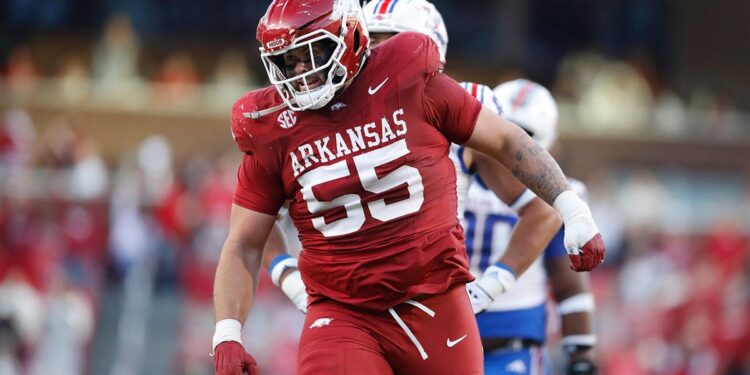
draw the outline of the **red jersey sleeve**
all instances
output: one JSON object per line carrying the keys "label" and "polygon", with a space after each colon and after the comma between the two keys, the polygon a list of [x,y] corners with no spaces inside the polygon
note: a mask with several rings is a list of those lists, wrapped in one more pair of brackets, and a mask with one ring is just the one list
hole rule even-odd
{"label": "red jersey sleeve", "polygon": [[462,144],[469,139],[474,129],[478,115],[482,107],[481,103],[449,76],[440,72],[436,72],[428,78],[424,90],[423,103],[427,114],[433,124],[453,143]]}
{"label": "red jersey sleeve", "polygon": [[256,156],[245,154],[239,168],[237,183],[234,194],[234,203],[245,208],[270,215],[276,215],[286,199],[282,182],[279,176],[272,173],[262,166]]}

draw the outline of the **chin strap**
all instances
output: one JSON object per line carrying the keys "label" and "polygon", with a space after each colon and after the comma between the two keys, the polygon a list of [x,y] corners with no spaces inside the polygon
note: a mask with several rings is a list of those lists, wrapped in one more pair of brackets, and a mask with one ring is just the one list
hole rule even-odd
{"label": "chin strap", "polygon": [[[275,106],[269,108],[256,111],[248,112],[244,112],[243,115],[244,118],[251,119],[255,120],[259,118],[278,111],[283,109],[289,106],[285,100],[283,102]],[[348,79],[344,84],[334,95],[334,98],[340,94],[345,89],[350,85],[352,79]],[[330,104],[334,99],[332,99],[323,106]],[[295,97],[289,100],[295,102],[296,102]],[[365,61],[365,57],[363,55],[363,62]],[[361,69],[363,64],[360,64],[360,71]]]}
{"label": "chin strap", "polygon": [[252,119],[254,120],[269,114],[280,110],[287,107],[286,101],[276,106],[269,108],[257,111],[248,112],[244,112],[243,115],[244,118]]}

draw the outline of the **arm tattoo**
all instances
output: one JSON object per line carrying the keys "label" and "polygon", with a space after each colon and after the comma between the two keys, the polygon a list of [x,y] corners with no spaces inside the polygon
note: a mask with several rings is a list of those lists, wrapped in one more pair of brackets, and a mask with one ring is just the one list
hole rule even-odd
{"label": "arm tattoo", "polygon": [[514,176],[548,204],[552,205],[556,197],[564,191],[570,189],[568,182],[562,171],[550,154],[529,137],[525,134],[521,133],[515,137],[514,142],[510,145],[513,149],[513,158],[511,166],[511,170]]}

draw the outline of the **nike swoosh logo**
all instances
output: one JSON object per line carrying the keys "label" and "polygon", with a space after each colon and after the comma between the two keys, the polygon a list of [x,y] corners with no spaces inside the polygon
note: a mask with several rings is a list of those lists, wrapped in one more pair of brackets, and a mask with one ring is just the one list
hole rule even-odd
{"label": "nike swoosh logo", "polygon": [[466,333],[465,335],[455,340],[453,340],[447,339],[446,343],[447,347],[451,348],[463,340],[467,337]]}
{"label": "nike swoosh logo", "polygon": [[375,88],[369,87],[368,90],[369,95],[373,95],[388,81],[389,77],[388,77],[377,86]]}

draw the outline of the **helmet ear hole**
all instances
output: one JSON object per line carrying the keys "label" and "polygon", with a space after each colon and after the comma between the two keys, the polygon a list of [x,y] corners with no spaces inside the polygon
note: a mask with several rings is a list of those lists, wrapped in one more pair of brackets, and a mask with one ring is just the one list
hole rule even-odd
{"label": "helmet ear hole", "polygon": [[355,53],[359,53],[360,47],[360,33],[358,29],[355,29],[353,35],[354,40],[353,43],[353,51],[355,51]]}

